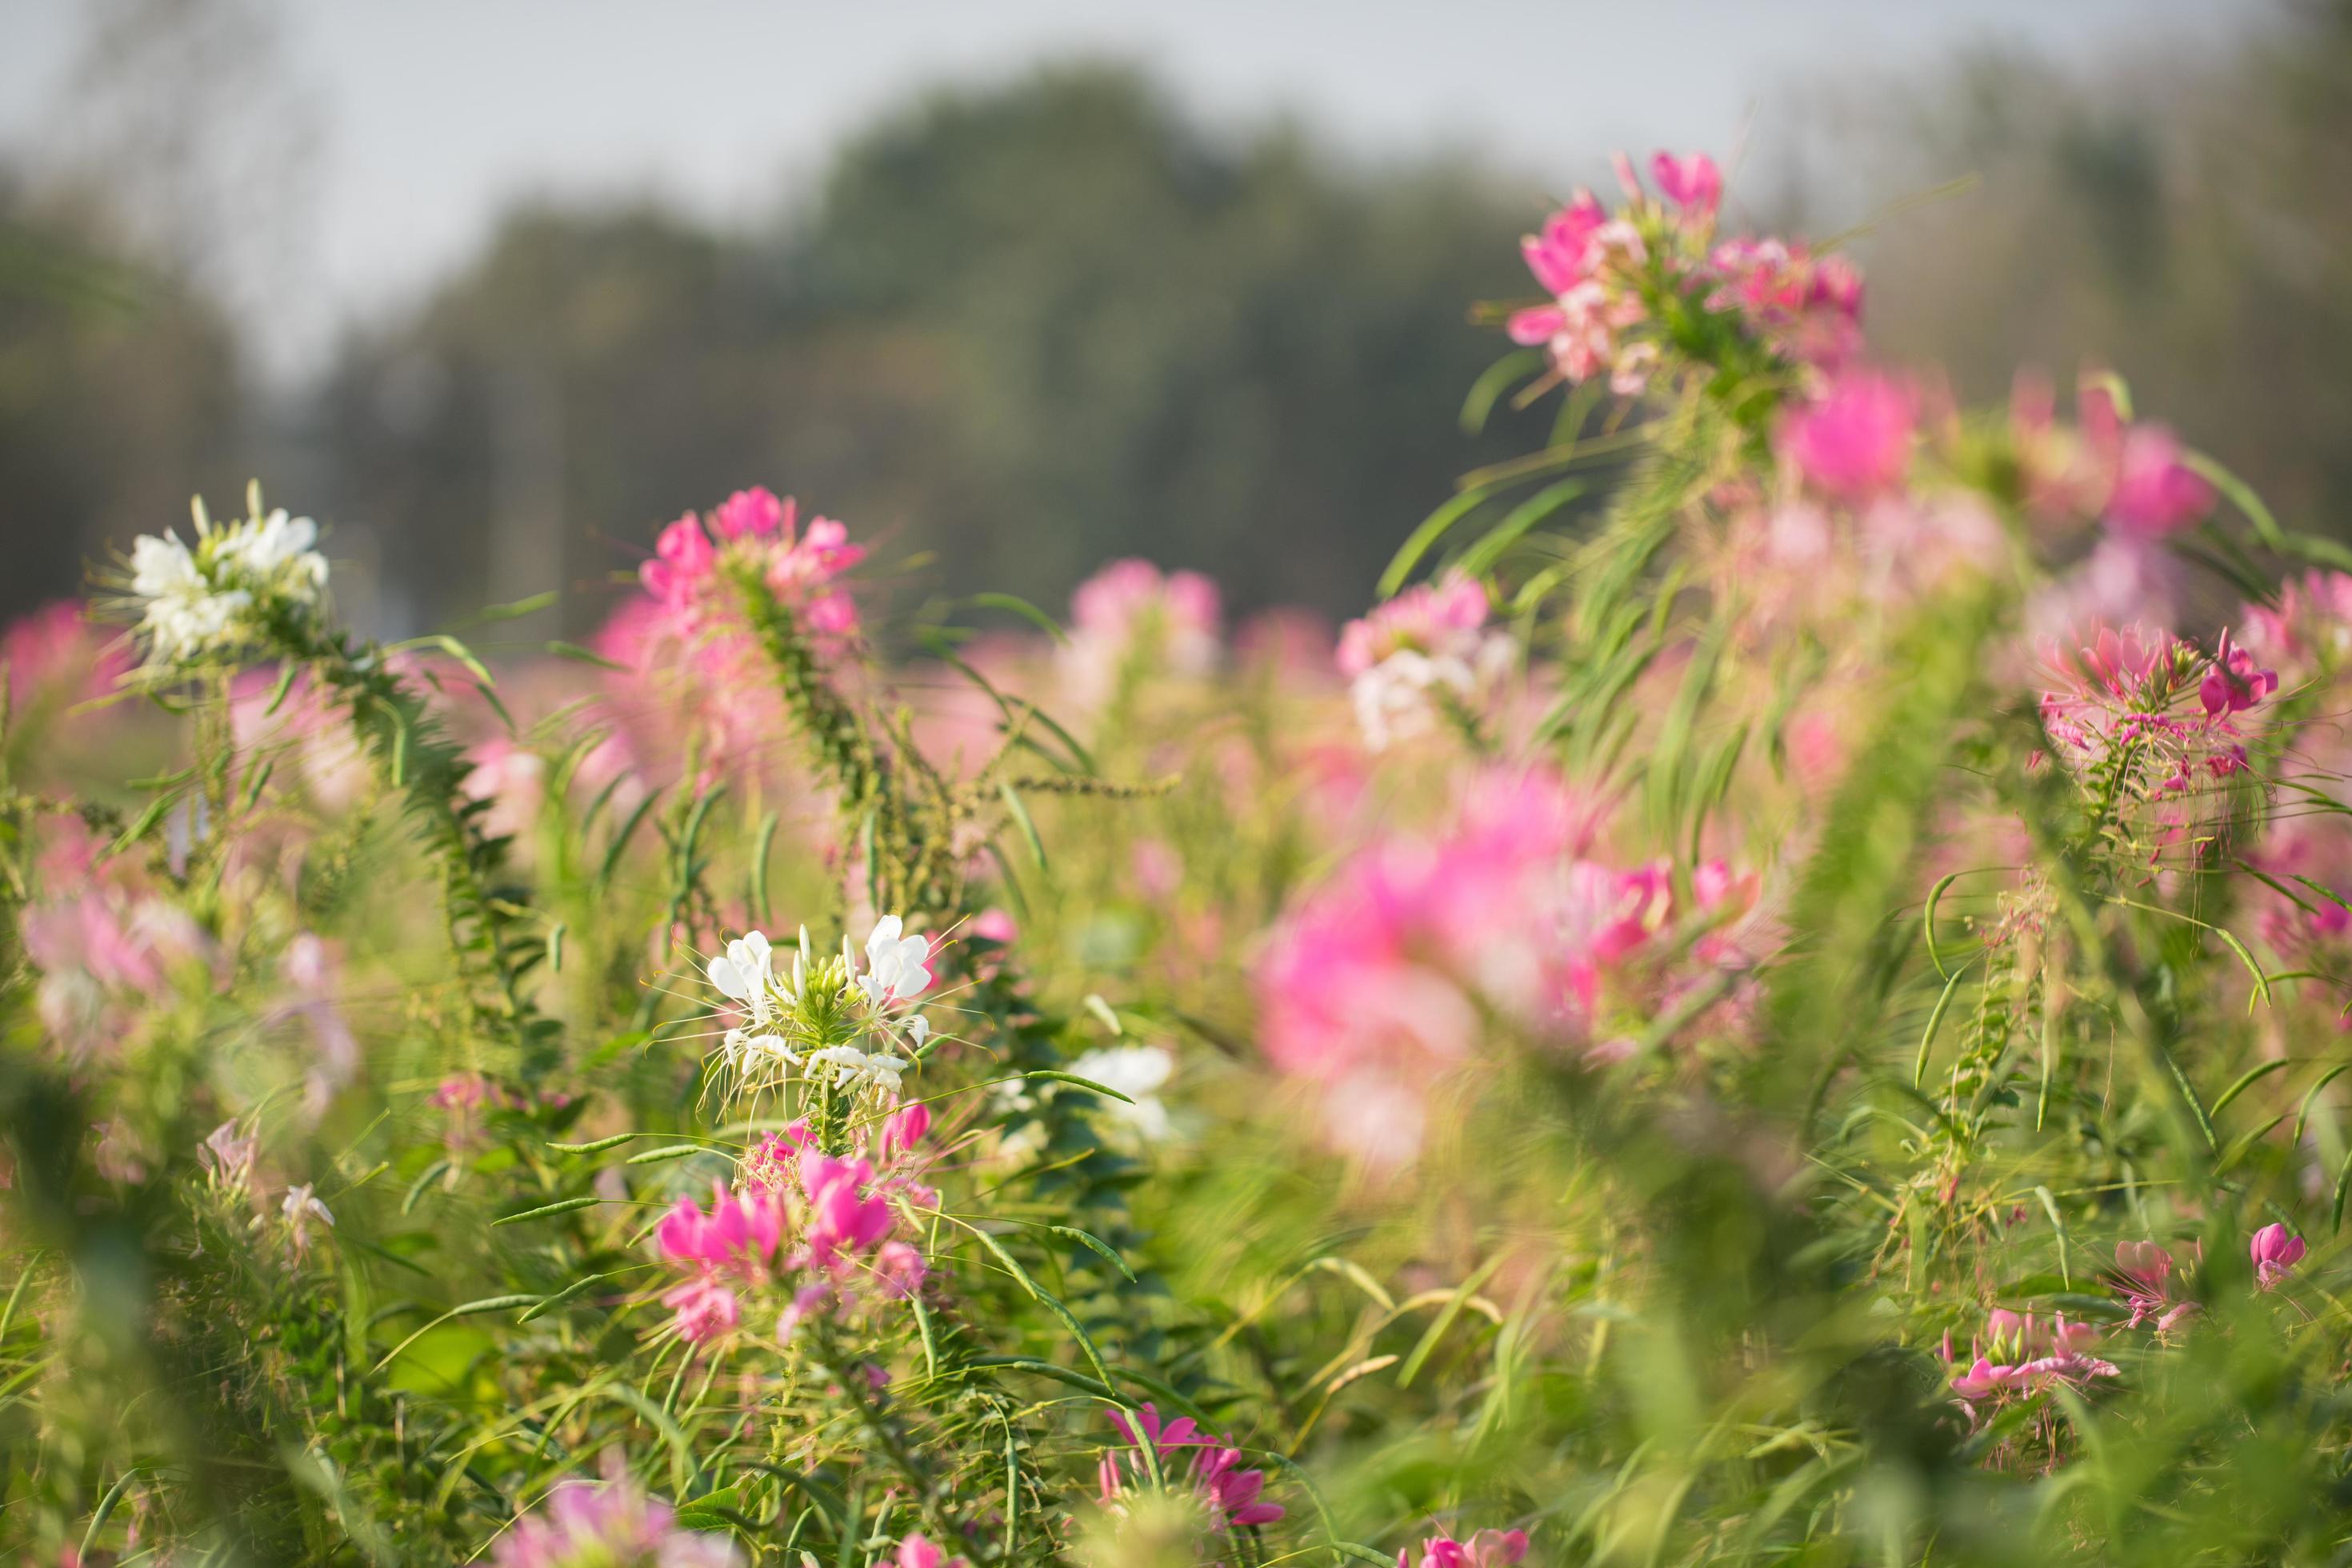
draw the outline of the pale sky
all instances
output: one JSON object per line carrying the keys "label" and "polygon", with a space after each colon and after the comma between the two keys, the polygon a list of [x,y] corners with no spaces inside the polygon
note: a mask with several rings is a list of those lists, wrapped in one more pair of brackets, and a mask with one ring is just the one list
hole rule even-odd
{"label": "pale sky", "polygon": [[[760,216],[817,166],[839,140],[926,84],[996,79],[1044,60],[1086,53],[1145,65],[1191,107],[1225,121],[1296,115],[1343,150],[1374,158],[1446,147],[1488,153],[1542,184],[1619,145],[1723,149],[1813,81],[1927,66],[1968,44],[2021,44],[2064,62],[2214,37],[2263,10],[2257,0],[1456,0],[1442,5],[1382,4],[1381,0],[885,0],[814,5],[765,0],[307,0],[281,6],[289,73],[320,112],[312,189],[289,281],[272,292],[281,370],[315,361],[341,321],[415,297],[480,243],[500,205],[518,195],[660,192],[703,214]],[[0,0],[0,150],[37,161],[71,111],[66,86],[90,0]]]}

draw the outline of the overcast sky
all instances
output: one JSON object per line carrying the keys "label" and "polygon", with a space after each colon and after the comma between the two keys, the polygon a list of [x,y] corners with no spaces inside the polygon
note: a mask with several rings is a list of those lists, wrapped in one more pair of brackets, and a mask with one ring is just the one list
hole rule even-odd
{"label": "overcast sky", "polygon": [[[841,139],[922,85],[1001,78],[1043,59],[1084,53],[1147,65],[1192,106],[1222,119],[1297,114],[1340,146],[1374,157],[1445,146],[1486,152],[1540,180],[1616,145],[1722,148],[1807,79],[1927,65],[1965,45],[2011,42],[2073,62],[2229,29],[2254,0],[1462,0],[1412,5],[1369,0],[888,0],[808,5],[772,0],[307,0],[282,9],[288,69],[319,111],[301,264],[274,301],[288,363],[317,355],[339,320],[417,293],[478,244],[500,205],[520,193],[662,191],[704,213],[759,212]],[[92,0],[0,0],[0,147],[36,157],[70,115],[68,79]]]}

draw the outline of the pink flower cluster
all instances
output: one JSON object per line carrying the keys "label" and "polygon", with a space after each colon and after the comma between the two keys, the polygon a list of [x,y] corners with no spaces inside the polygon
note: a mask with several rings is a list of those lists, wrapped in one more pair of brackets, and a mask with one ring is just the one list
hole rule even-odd
{"label": "pink flower cluster", "polygon": [[866,558],[865,547],[850,542],[843,523],[819,516],[800,531],[795,502],[760,489],[736,492],[704,519],[688,512],[663,529],[639,574],[647,597],[621,605],[597,637],[597,651],[645,677],[662,674],[682,660],[696,681],[695,699],[721,757],[754,754],[776,721],[771,679],[760,667],[758,652],[743,626],[726,567],[731,563],[750,563],[774,598],[794,616],[799,630],[823,652],[835,653],[856,639],[859,627],[856,603],[841,579]]}
{"label": "pink flower cluster", "polygon": [[[2219,779],[2244,769],[2248,759],[2233,718],[2257,706],[2279,686],[2275,672],[2257,667],[2251,654],[2223,634],[2210,657],[2172,636],[2131,626],[2119,630],[2103,626],[2070,658],[2055,646],[2045,651],[2060,683],[2043,693],[2040,708],[2046,731],[2071,760],[2089,766],[2127,752],[2167,794],[2185,794],[2200,771]],[[2195,710],[2185,701],[2191,689],[2198,695]]]}
{"label": "pink flower cluster", "polygon": [[2185,1276],[2175,1278],[2176,1260],[2169,1251],[2156,1242],[2118,1242],[2114,1283],[2130,1313],[2127,1327],[2154,1322],[2159,1333],[2168,1332],[2201,1311],[2200,1305],[2184,1293]]}
{"label": "pink flower cluster", "polygon": [[2141,541],[2158,539],[2195,523],[2210,513],[2216,500],[2212,486],[2189,464],[2175,437],[2162,425],[2128,421],[2121,412],[2111,379],[2093,374],[2084,377],[2076,395],[2078,428],[2069,433],[2056,423],[2054,391],[2040,378],[2021,378],[2011,400],[2011,432],[2020,454],[2029,503],[2045,516],[2100,519],[2116,535]]}
{"label": "pink flower cluster", "polygon": [[100,862],[97,843],[78,819],[58,819],[39,864],[44,895],[25,905],[19,924],[26,955],[42,974],[36,994],[37,1011],[50,1038],[78,1058],[121,1035],[131,1008],[162,988],[174,965],[209,957],[212,943],[192,918],[152,889],[129,856]]}
{"label": "pink flower cluster", "polygon": [[1411,586],[1342,629],[1337,650],[1339,670],[1351,679],[1351,697],[1366,743],[1374,751],[1428,729],[1434,717],[1433,704],[1444,693],[1463,703],[1474,700],[1510,658],[1508,638],[1484,634],[1490,605],[1486,589],[1480,580],[1452,571],[1437,581]]}
{"label": "pink flower cluster", "polygon": [[1071,605],[1072,626],[1067,643],[1058,651],[1066,683],[1075,701],[1092,708],[1108,700],[1130,675],[1154,671],[1188,679],[1204,676],[1214,670],[1222,651],[1222,603],[1216,584],[1200,573],[1181,570],[1168,574],[1146,559],[1121,559],[1104,567],[1075,590]]}
{"label": "pink flower cluster", "polygon": [[1466,1542],[1445,1536],[1428,1537],[1423,1543],[1417,1560],[1410,1549],[1400,1550],[1397,1568],[1507,1568],[1524,1560],[1529,1544],[1526,1532],[1518,1530],[1504,1531],[1486,1530],[1478,1531]]}
{"label": "pink flower cluster", "polygon": [[738,1568],[743,1560],[727,1536],[681,1530],[668,1503],[647,1497],[631,1482],[617,1480],[603,1484],[569,1480],[552,1489],[539,1513],[520,1518],[496,1543],[491,1556],[498,1568]]}
{"label": "pink flower cluster", "polygon": [[[1097,1468],[1101,1500],[1112,1503],[1130,1486],[1146,1485],[1154,1468],[1168,1483],[1184,1480],[1221,1528],[1244,1528],[1273,1522],[1286,1517],[1284,1507],[1263,1500],[1264,1470],[1242,1466],[1243,1455],[1228,1436],[1213,1440],[1203,1435],[1191,1416],[1163,1423],[1153,1405],[1147,1402],[1132,1414],[1114,1408],[1109,1415],[1122,1440],[1136,1451],[1105,1453]],[[1192,1451],[1191,1464],[1179,1472],[1178,1465],[1188,1449]],[[1143,1458],[1148,1444],[1151,1464]]]}
{"label": "pink flower cluster", "polygon": [[[1718,926],[1752,900],[1755,888],[1716,863],[1693,874],[1694,909],[1681,908],[1666,865],[1618,868],[1594,857],[1599,811],[1550,773],[1496,772],[1474,780],[1452,829],[1435,837],[1387,837],[1371,843],[1288,912],[1273,931],[1255,973],[1264,1048],[1277,1069],[1320,1084],[1327,1131],[1339,1147],[1381,1163],[1408,1160],[1421,1144],[1426,1094],[1440,1077],[1475,1061],[1489,1009],[1526,1030],[1609,1058],[1625,1055],[1630,1040],[1594,1044],[1618,1006],[1633,1015],[1660,1006],[1688,976],[1641,974],[1639,962],[1664,933],[1686,919]],[[1738,962],[1736,950],[1718,930],[1689,948],[1689,958],[1705,973]]]}
{"label": "pink flower cluster", "polygon": [[[656,1238],[665,1257],[695,1271],[663,1295],[678,1333],[690,1342],[701,1343],[734,1329],[740,1321],[740,1292],[791,1278],[798,1283],[780,1321],[779,1335],[786,1338],[805,1317],[843,1301],[860,1284],[870,1283],[887,1298],[901,1298],[919,1288],[928,1270],[919,1250],[895,1237],[889,1182],[879,1182],[869,1160],[835,1158],[807,1142],[804,1126],[769,1139],[747,1167],[755,1175],[775,1172],[778,1184],[731,1192],[716,1183],[709,1213],[683,1197],[657,1228]],[[894,1128],[890,1135],[909,1143],[921,1131],[912,1121]],[[798,1239],[788,1251],[783,1245],[789,1233]]]}
{"label": "pink flower cluster", "polygon": [[1545,348],[1555,374],[1573,384],[1607,374],[1612,392],[1630,397],[1643,393],[1662,360],[1661,339],[1644,329],[1672,295],[1687,295],[1698,310],[1736,317],[1746,332],[1797,363],[1827,367],[1842,363],[1859,345],[1860,278],[1842,257],[1817,258],[1801,245],[1743,237],[1715,242],[1724,183],[1718,166],[1704,153],[1681,157],[1661,152],[1651,162],[1654,201],[1622,154],[1616,163],[1628,205],[1613,214],[1587,190],[1547,219],[1538,233],[1522,238],[1522,256],[1549,302],[1515,311],[1506,325],[1514,342]]}
{"label": "pink flower cluster", "polygon": [[1917,409],[1916,394],[1900,380],[1879,372],[1855,368],[1832,378],[1814,398],[1788,406],[1775,433],[1778,452],[1810,485],[1832,499],[1858,504],[1902,488],[1909,468]]}
{"label": "pink flower cluster", "polygon": [[2054,1383],[2073,1384],[2119,1375],[2116,1365],[2087,1353],[2100,1338],[2096,1330],[2085,1324],[2069,1324],[2062,1314],[2046,1323],[2030,1315],[1998,1309],[1989,1315],[1986,1330],[1977,1342],[1972,1365],[1954,1377],[1952,1390],[1971,1405],[1982,1401],[2000,1402],[2014,1396],[2031,1394]]}

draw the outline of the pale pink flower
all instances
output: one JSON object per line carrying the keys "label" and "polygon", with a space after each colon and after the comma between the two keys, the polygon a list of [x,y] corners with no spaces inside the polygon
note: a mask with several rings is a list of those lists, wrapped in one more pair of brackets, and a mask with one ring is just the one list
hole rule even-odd
{"label": "pale pink flower", "polygon": [[258,1138],[250,1132],[241,1137],[237,1135],[237,1123],[233,1120],[218,1126],[205,1141],[199,1152],[212,1178],[222,1188],[240,1191],[249,1184],[258,1149]]}
{"label": "pale pink flower", "polygon": [[2162,536],[2195,523],[2211,511],[2215,500],[2212,486],[2182,460],[2177,440],[2161,426],[2138,424],[2123,432],[2116,457],[2114,486],[2106,502],[2105,520],[2116,530],[2143,536]]}
{"label": "pale pink flower", "polygon": [[678,1529],[669,1504],[646,1496],[632,1481],[617,1480],[601,1484],[574,1481],[562,1482],[550,1492],[539,1514],[521,1518],[496,1542],[491,1556],[498,1568],[739,1568],[743,1560],[728,1536]]}
{"label": "pale pink flower", "polygon": [[1091,708],[1109,700],[1127,680],[1160,674],[1189,679],[1203,677],[1215,669],[1222,653],[1222,605],[1216,584],[1197,571],[1165,573],[1150,561],[1129,558],[1111,563],[1078,586],[1071,601],[1072,627],[1067,640],[1056,654],[1065,681],[1074,700]]}

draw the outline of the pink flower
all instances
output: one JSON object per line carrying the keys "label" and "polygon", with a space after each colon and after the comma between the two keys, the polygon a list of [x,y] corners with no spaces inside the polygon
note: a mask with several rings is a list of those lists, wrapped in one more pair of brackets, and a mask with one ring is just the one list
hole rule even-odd
{"label": "pink flower", "polygon": [[881,1142],[885,1159],[909,1152],[925,1138],[932,1125],[932,1114],[928,1105],[917,1103],[903,1107],[886,1119]]}
{"label": "pink flower", "polygon": [[1651,162],[1652,178],[1661,195],[1696,217],[1712,218],[1719,206],[1724,184],[1718,166],[1704,152],[1679,158],[1666,152],[1658,152]]}
{"label": "pink flower", "polygon": [[2180,458],[2179,445],[2168,431],[2159,426],[2140,423],[2122,433],[2113,487],[2105,509],[2107,522],[2119,531],[2143,536],[2161,536],[2195,523],[2210,512],[2215,501],[2212,487]]}
{"label": "pink flower", "polygon": [[2115,1284],[2131,1312],[2127,1326],[2136,1327],[2147,1321],[2155,1321],[2160,1332],[2169,1331],[2176,1324],[2199,1311],[2198,1304],[2174,1293],[2172,1280],[2175,1260],[2167,1249],[2153,1242],[2126,1242],[2117,1243]]}
{"label": "pink flower", "polygon": [[731,1331],[740,1322],[741,1308],[734,1289],[712,1278],[698,1276],[683,1282],[664,1293],[660,1300],[673,1310],[673,1329],[689,1344],[700,1344]]}
{"label": "pink flower", "polygon": [[992,942],[1008,945],[1017,938],[1018,929],[1012,917],[1001,908],[992,907],[983,910],[972,920],[970,930],[972,936]]}
{"label": "pink flower", "polygon": [[963,1557],[948,1558],[942,1550],[919,1532],[911,1532],[901,1539],[896,1555],[897,1568],[954,1568],[967,1562]]}
{"label": "pink flower", "polygon": [[789,539],[793,531],[795,510],[793,501],[781,501],[762,486],[734,492],[712,512],[713,521],[720,539],[729,541],[745,538],[765,538],[781,534]]}
{"label": "pink flower", "polygon": [[1482,581],[1454,571],[1435,582],[1412,585],[1342,629],[1336,658],[1342,674],[1359,677],[1398,651],[1460,657],[1475,645],[1475,636],[1485,624],[1489,609],[1488,594]]}
{"label": "pink flower", "polygon": [[242,1138],[236,1135],[236,1123],[233,1121],[222,1124],[205,1139],[200,1152],[213,1179],[223,1188],[242,1189],[249,1183],[257,1152],[257,1138],[250,1132]]}
{"label": "pink flower", "polygon": [[1108,1415],[1123,1441],[1139,1451],[1135,1454],[1105,1454],[1097,1469],[1101,1499],[1108,1504],[1150,1473],[1139,1452],[1148,1446],[1162,1478],[1176,1480],[1175,1462],[1185,1449],[1194,1450],[1188,1478],[1195,1497],[1213,1514],[1221,1527],[1244,1528],[1276,1521],[1286,1516],[1282,1506],[1263,1501],[1264,1470],[1242,1468],[1243,1455],[1228,1437],[1213,1441],[1202,1435],[1190,1416],[1163,1424],[1152,1404],[1145,1403],[1130,1416],[1116,1407]]}
{"label": "pink flower", "polygon": [[1125,679],[1158,672],[1194,679],[1214,669],[1222,650],[1222,598],[1213,582],[1195,571],[1164,573],[1149,560],[1125,559],[1111,563],[1078,586],[1072,596],[1072,635],[1057,654],[1065,679],[1077,700],[1093,706],[1111,697]]}
{"label": "pink flower", "polygon": [[717,556],[698,518],[689,512],[667,526],[657,537],[655,558],[645,563],[639,574],[645,587],[657,601],[677,608],[711,576]]}
{"label": "pink flower", "polygon": [[[1478,1531],[1467,1543],[1444,1536],[1429,1537],[1423,1544],[1417,1568],[1507,1568],[1525,1558],[1528,1544],[1526,1531],[1516,1530],[1506,1531],[1489,1530]],[[1415,1568],[1410,1550],[1400,1550],[1397,1568]]]}
{"label": "pink flower", "polygon": [[498,1568],[586,1568],[590,1564],[653,1568],[739,1568],[742,1558],[726,1536],[688,1531],[675,1526],[675,1513],[666,1502],[648,1498],[631,1482],[590,1483],[568,1480],[552,1489],[538,1514],[519,1519],[496,1542],[491,1556]]}
{"label": "pink flower", "polygon": [[2273,1289],[2305,1256],[2306,1244],[2302,1237],[2291,1235],[2284,1225],[2275,1223],[2260,1229],[2250,1241],[2250,1254],[2256,1271],[2259,1288],[2264,1290]]}
{"label": "pink flower", "polygon": [[711,1269],[753,1274],[762,1271],[780,1246],[784,1225],[783,1206],[772,1193],[733,1194],[715,1182],[711,1211],[707,1216],[694,1202],[682,1196],[658,1226],[656,1236],[664,1254],[675,1261],[698,1264]]}
{"label": "pink flower", "polygon": [[1570,205],[1548,217],[1539,235],[1522,237],[1522,251],[1528,266],[1545,292],[1557,296],[1567,292],[1583,279],[1592,255],[1594,236],[1610,221],[1608,213],[1590,192],[1580,191]]}
{"label": "pink flower", "polygon": [[1781,454],[1814,487],[1837,499],[1858,502],[1899,486],[1907,472],[1916,414],[1915,395],[1902,383],[1878,373],[1854,370],[1839,378],[1812,405],[1790,409],[1783,417],[1775,441]]}
{"label": "pink flower", "polygon": [[2212,665],[2200,686],[2200,700],[2208,715],[2235,714],[2252,708],[2278,689],[2279,679],[2274,670],[2257,668],[2253,658],[2244,648],[2233,647],[2226,628],[2221,634]]}

